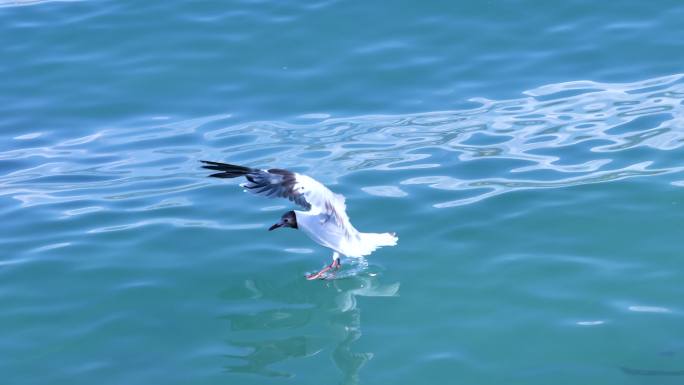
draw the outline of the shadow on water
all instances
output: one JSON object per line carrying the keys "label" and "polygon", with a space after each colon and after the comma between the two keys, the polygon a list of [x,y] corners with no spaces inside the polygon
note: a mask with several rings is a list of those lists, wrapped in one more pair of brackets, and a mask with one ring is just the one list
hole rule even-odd
{"label": "shadow on water", "polygon": [[684,376],[684,370],[662,370],[646,369],[642,369],[626,367],[619,368],[626,374],[632,375],[647,376]]}
{"label": "shadow on water", "polygon": [[340,279],[310,282],[299,277],[283,282],[245,280],[240,287],[227,288],[222,295],[236,311],[224,316],[230,323],[230,336],[227,343],[235,353],[225,355],[229,362],[224,368],[231,373],[245,373],[276,377],[293,377],[295,373],[273,368],[287,361],[307,359],[319,360],[318,355],[328,353],[342,374],[340,384],[354,384],[358,382],[359,371],[373,356],[373,352],[354,352],[352,344],[362,336],[361,323],[361,310],[358,305],[357,297],[392,297],[398,295],[400,283],[384,283],[379,275],[365,273]]}
{"label": "shadow on water", "polygon": [[[681,362],[682,353],[684,353],[684,346],[680,343],[669,346],[658,353],[659,363],[662,365],[668,365],[669,369],[650,367],[626,365],[620,366],[620,370],[626,375],[637,376],[658,377],[663,379],[684,376],[684,369],[682,369]],[[681,383],[681,379],[673,379],[673,381],[677,381],[677,383]]]}

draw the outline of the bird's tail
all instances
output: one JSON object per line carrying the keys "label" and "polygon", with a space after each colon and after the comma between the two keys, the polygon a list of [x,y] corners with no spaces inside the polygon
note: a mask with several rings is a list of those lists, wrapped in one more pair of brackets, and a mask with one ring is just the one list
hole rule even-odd
{"label": "bird's tail", "polygon": [[397,244],[398,238],[395,233],[359,233],[360,241],[361,241],[362,255],[366,255],[369,254],[376,249],[380,247],[387,246],[394,246]]}
{"label": "bird's tail", "polygon": [[209,175],[210,177],[225,178],[233,178],[243,176],[255,170],[247,167],[242,166],[223,163],[210,161],[206,161],[202,160],[201,162],[204,163],[203,168],[212,170],[221,171],[221,172]]}

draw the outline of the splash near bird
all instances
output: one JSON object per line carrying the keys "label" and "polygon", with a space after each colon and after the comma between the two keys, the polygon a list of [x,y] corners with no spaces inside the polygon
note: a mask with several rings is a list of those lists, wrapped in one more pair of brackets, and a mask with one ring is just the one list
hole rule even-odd
{"label": "splash near bird", "polygon": [[310,177],[282,169],[272,169],[264,170],[210,161],[201,161],[205,169],[220,171],[208,176],[219,178],[228,178],[245,177],[247,182],[240,185],[246,190],[254,194],[271,198],[279,197],[288,199],[307,211],[294,210],[284,213],[279,221],[270,227],[269,231],[284,227],[302,230],[306,235],[319,244],[333,250],[332,263],[316,273],[307,275],[307,280],[322,279],[329,270],[337,270],[340,266],[340,254],[347,257],[360,258],[370,254],[379,247],[396,245],[398,239],[394,233],[361,233],[353,227],[346,213],[345,197],[334,193],[322,184]]}

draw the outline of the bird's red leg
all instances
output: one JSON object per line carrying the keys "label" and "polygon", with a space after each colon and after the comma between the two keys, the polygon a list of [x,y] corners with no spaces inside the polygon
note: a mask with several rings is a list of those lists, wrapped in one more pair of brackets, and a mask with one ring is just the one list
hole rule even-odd
{"label": "bird's red leg", "polygon": [[322,279],[324,274],[331,269],[336,270],[341,266],[339,255],[336,251],[333,256],[333,262],[318,272],[314,274],[311,274],[306,276],[307,280]]}
{"label": "bird's red leg", "polygon": [[333,268],[333,264],[331,262],[331,264],[327,266],[318,272],[313,274],[308,275],[306,276],[307,280],[312,280],[316,279],[323,278],[323,274]]}

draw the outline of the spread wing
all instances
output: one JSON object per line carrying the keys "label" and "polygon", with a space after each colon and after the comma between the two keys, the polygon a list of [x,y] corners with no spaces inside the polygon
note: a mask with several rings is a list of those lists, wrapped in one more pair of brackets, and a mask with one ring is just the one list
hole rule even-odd
{"label": "spread wing", "polygon": [[264,170],[210,161],[202,161],[204,164],[203,168],[220,171],[209,176],[219,178],[233,178],[244,176],[248,181],[240,186],[251,193],[271,198],[279,197],[286,198],[300,206],[322,217],[325,222],[332,221],[340,227],[345,228],[349,225],[344,197],[331,191],[321,183],[310,177],[282,169],[272,169]]}

